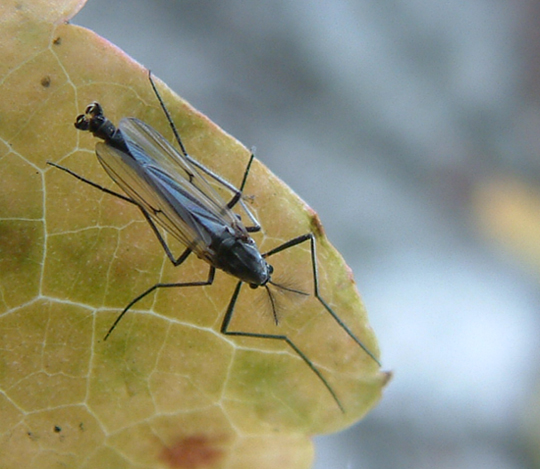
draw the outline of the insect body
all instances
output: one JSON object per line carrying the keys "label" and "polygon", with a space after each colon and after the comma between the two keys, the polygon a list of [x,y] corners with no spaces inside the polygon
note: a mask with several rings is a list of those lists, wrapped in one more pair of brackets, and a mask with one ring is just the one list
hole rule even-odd
{"label": "insect body", "polygon": [[[242,182],[238,189],[190,157],[186,151],[167,110],[150,75],[150,82],[179,144],[181,152],[172,147],[164,137],[145,123],[135,118],[123,118],[117,128],[105,117],[101,106],[96,102],[88,106],[85,113],[78,116],[75,125],[77,129],[90,132],[104,141],[96,144],[97,158],[111,178],[119,185],[126,195],[115,192],[86,179],[70,170],[54,163],[50,164],[99,189],[135,205],[140,209],[173,265],[180,266],[192,252],[210,265],[207,280],[181,283],[158,283],[134,298],[122,311],[106,334],[106,340],[123,316],[133,305],[152,292],[160,288],[204,286],[213,284],[216,268],[239,279],[219,330],[226,335],[285,341],[320,379],[342,411],[344,410],[335,392],[322,374],[299,348],[285,335],[232,331],[228,330],[242,286],[246,282],[251,288],[265,287],[271,303],[274,321],[278,324],[275,300],[269,286],[304,295],[306,293],[274,283],[272,279],[273,267],[265,260],[271,256],[305,242],[310,242],[315,297],[350,337],[377,363],[377,359],[341,320],[319,294],[315,239],[311,232],[290,240],[265,253],[260,252],[250,234],[261,229],[241,198],[253,159],[252,155],[246,168]],[[175,258],[160,232],[158,225],[187,247],[179,257]],[[233,195],[229,202],[224,201],[208,181],[208,176],[229,189]],[[254,225],[246,227],[231,209],[241,203]]]}
{"label": "insect body", "polygon": [[[93,103],[87,107],[86,115],[80,115],[75,124],[78,129],[91,131],[96,137],[104,139],[105,143],[98,143],[96,148],[99,161],[109,175],[141,210],[158,235],[154,221],[161,226],[187,247],[185,256],[192,252],[211,266],[222,270],[255,287],[264,286],[270,281],[272,267],[266,263],[244,225],[231,209],[241,198],[235,195],[230,203],[226,204],[199,172],[187,160],[178,158],[178,153],[159,133],[143,122],[134,118],[124,118],[117,130],[105,116],[99,103]],[[178,265],[185,260],[184,254],[177,259],[173,257],[163,238],[157,235],[173,263]],[[258,225],[249,231],[259,230]]]}

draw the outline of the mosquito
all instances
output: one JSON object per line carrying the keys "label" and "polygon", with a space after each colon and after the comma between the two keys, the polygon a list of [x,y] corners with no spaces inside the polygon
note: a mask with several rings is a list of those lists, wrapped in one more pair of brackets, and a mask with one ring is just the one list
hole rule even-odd
{"label": "mosquito", "polygon": [[[89,132],[103,141],[96,144],[96,155],[103,168],[126,195],[116,192],[93,182],[65,167],[51,162],[49,164],[102,191],[138,207],[173,265],[180,266],[192,253],[209,265],[207,280],[177,283],[157,283],[137,296],[123,309],[109,329],[103,340],[108,338],[125,314],[138,302],[156,290],[166,288],[200,287],[212,285],[217,268],[238,279],[220,327],[220,332],[225,335],[255,338],[285,342],[315,374],[328,391],[343,413],[345,410],[336,393],[324,376],[297,345],[286,335],[228,330],[243,284],[247,284],[253,289],[264,287],[270,301],[274,322],[278,325],[276,299],[270,287],[303,295],[307,293],[276,283],[272,279],[273,268],[267,261],[271,256],[307,242],[310,246],[314,296],[337,323],[364,352],[380,366],[378,359],[348,327],[321,296],[319,290],[315,235],[310,232],[289,240],[262,254],[250,234],[262,230],[260,225],[243,200],[243,192],[254,158],[251,154],[238,189],[189,155],[149,72],[150,83],[179,147],[179,152],[159,133],[141,120],[131,117],[123,118],[117,128],[104,114],[102,106],[97,101],[87,106],[85,113],[78,116],[74,125],[79,130]],[[159,226],[185,246],[185,250],[176,258],[161,233]],[[213,179],[230,191],[233,196],[228,202],[212,187],[207,178]],[[240,203],[253,224],[247,227],[232,209]]]}

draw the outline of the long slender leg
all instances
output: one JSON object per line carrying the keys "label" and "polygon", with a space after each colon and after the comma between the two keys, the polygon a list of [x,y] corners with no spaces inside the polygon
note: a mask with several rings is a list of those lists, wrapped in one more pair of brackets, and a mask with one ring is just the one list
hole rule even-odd
{"label": "long slender leg", "polygon": [[81,181],[108,194],[112,195],[132,204],[139,205],[135,201],[130,198],[126,196],[106,188],[98,184],[83,177],[71,170],[65,167],[49,161],[46,163],[51,166],[55,167],[67,173]]}
{"label": "long slender leg", "polygon": [[252,226],[246,227],[247,232],[257,232],[261,230],[261,227],[257,219],[254,217],[243,203],[242,201],[242,197],[244,189],[254,157],[254,154],[252,153],[249,160],[245,170],[241,184],[239,188],[235,193],[232,199],[227,203],[227,207],[231,209],[240,201],[242,205],[250,217],[251,221],[255,224]]}
{"label": "long slender leg", "polygon": [[260,230],[260,226],[257,220],[242,200],[242,192],[254,157],[253,153],[251,156],[244,174],[240,189],[238,189],[221,177],[200,163],[189,155],[178,132],[170,114],[153,80],[151,70],[148,71],[149,80],[153,90],[164,113],[168,123],[184,157],[193,165],[234,193],[233,199],[227,205],[230,209],[239,202],[242,206],[255,226],[247,228],[248,232],[255,232]]}
{"label": "long slender leg", "polygon": [[235,193],[233,197],[227,204],[228,208],[233,208],[241,199],[242,195],[252,163],[254,159],[254,154],[251,154],[250,158],[246,167],[241,184],[239,188]]}
{"label": "long slender leg", "polygon": [[186,248],[178,258],[175,258],[167,244],[155,224],[146,210],[130,198],[100,185],[83,177],[71,170],[55,163],[49,162],[46,163],[61,170],[69,174],[82,182],[100,190],[105,193],[112,195],[137,206],[141,211],[155,234],[157,238],[171,262],[174,266],[178,266],[184,262],[191,252],[190,247]]}
{"label": "long slender leg", "polygon": [[207,280],[203,281],[176,283],[158,283],[153,286],[132,300],[123,310],[116,319],[108,331],[103,340],[105,341],[109,336],[122,318],[131,308],[135,304],[154,291],[160,288],[170,288],[193,287],[205,286],[213,284],[215,273],[215,268],[211,265],[209,271]]}
{"label": "long slender leg", "polygon": [[322,297],[319,292],[318,274],[315,237],[311,232],[292,239],[263,254],[263,257],[266,258],[283,251],[298,245],[306,241],[310,241],[310,245],[312,269],[314,288],[314,295],[327,311],[344,331],[362,348],[367,355],[371,358],[380,366],[382,365],[375,356],[339,317]]}
{"label": "long slender leg", "polygon": [[285,335],[278,335],[237,331],[229,331],[228,328],[233,316],[235,307],[243,282],[239,281],[232,296],[219,331],[225,335],[234,336],[248,337],[260,339],[277,340],[287,343],[306,364],[317,376],[330,393],[332,397],[343,413],[346,413],[340,401],[335,392],[322,374],[301,350]]}
{"label": "long slender leg", "polygon": [[160,93],[159,93],[152,77],[152,74],[150,70],[148,70],[149,81],[150,81],[153,90],[158,100],[163,111],[177,141],[184,156],[188,154],[185,148],[178,132],[170,114],[161,97]]}
{"label": "long slender leg", "polygon": [[191,248],[187,247],[179,257],[175,258],[163,237],[159,231],[155,224],[146,210],[139,206],[140,209],[164,250],[172,264],[176,267],[183,263],[187,258],[191,252]]}

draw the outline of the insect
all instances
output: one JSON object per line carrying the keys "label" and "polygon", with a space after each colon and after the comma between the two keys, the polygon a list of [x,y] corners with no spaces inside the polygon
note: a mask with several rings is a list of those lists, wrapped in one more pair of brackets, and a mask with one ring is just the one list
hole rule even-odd
{"label": "insect", "polygon": [[[315,236],[311,232],[296,237],[264,253],[260,252],[250,234],[262,230],[260,225],[243,200],[243,192],[254,158],[251,154],[239,188],[237,188],[201,164],[188,154],[169,113],[149,72],[150,83],[174,135],[180,151],[176,150],[161,134],[140,120],[132,117],[122,119],[117,127],[106,117],[100,104],[94,102],[76,119],[75,127],[82,131],[88,131],[103,141],[96,144],[96,153],[99,161],[112,180],[121,188],[125,195],[97,184],[64,167],[54,163],[49,164],[106,193],[119,198],[138,207],[173,265],[180,266],[192,253],[209,265],[207,280],[177,283],[157,283],[133,299],[120,313],[103,339],[108,338],[125,314],[139,301],[157,289],[207,286],[213,283],[217,268],[238,279],[220,327],[220,333],[229,336],[238,336],[285,342],[306,364],[325,386],[340,409],[344,409],[336,393],[324,376],[295,343],[285,335],[228,330],[244,282],[252,288],[264,288],[269,298],[275,324],[279,325],[276,303],[271,287],[302,295],[308,294],[272,281],[273,268],[267,261],[271,256],[304,243],[309,243],[314,287],[313,295],[344,331],[380,366],[379,362],[372,352],[362,343],[319,294],[318,274]],[[178,257],[174,256],[159,228],[163,229],[183,244],[186,248]],[[228,202],[210,185],[209,178],[220,184],[232,193],[232,197]],[[251,219],[252,226],[246,226],[232,209],[239,203]]]}

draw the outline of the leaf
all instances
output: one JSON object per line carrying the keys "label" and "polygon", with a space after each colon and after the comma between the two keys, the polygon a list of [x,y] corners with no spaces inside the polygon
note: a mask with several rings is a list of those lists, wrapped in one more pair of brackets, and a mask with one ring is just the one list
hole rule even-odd
{"label": "leaf", "polygon": [[[0,7],[2,21],[0,111],[0,377],[0,461],[2,468],[50,468],[54,467],[101,468],[274,468],[307,468],[313,457],[310,435],[343,429],[358,420],[377,402],[389,377],[353,342],[313,297],[297,299],[284,294],[278,327],[265,307],[264,290],[244,288],[230,328],[236,330],[287,335],[313,362],[337,394],[346,412],[341,412],[322,382],[286,344],[280,341],[225,337],[218,332],[236,280],[219,271],[213,285],[204,288],[164,289],[144,299],[128,313],[105,343],[102,339],[121,309],[132,299],[157,282],[205,280],[209,266],[194,257],[175,270],[136,207],[101,192],[46,164],[57,161],[96,183],[116,189],[94,156],[95,138],[73,128],[74,119],[91,101],[98,100],[113,123],[125,116],[136,116],[170,138],[171,132],[149,84],[146,70],[111,44],[86,29],[65,23],[83,4],[79,1],[5,1]],[[262,252],[311,230],[317,238],[321,294],[373,353],[378,349],[350,273],[342,258],[326,240],[316,214],[257,160],[244,191],[265,232],[254,236]],[[237,186],[249,158],[249,151],[157,81],[161,92],[190,154]],[[308,246],[301,246],[272,256],[276,280],[310,292],[313,288]],[[171,244],[177,254],[182,248]]]}

